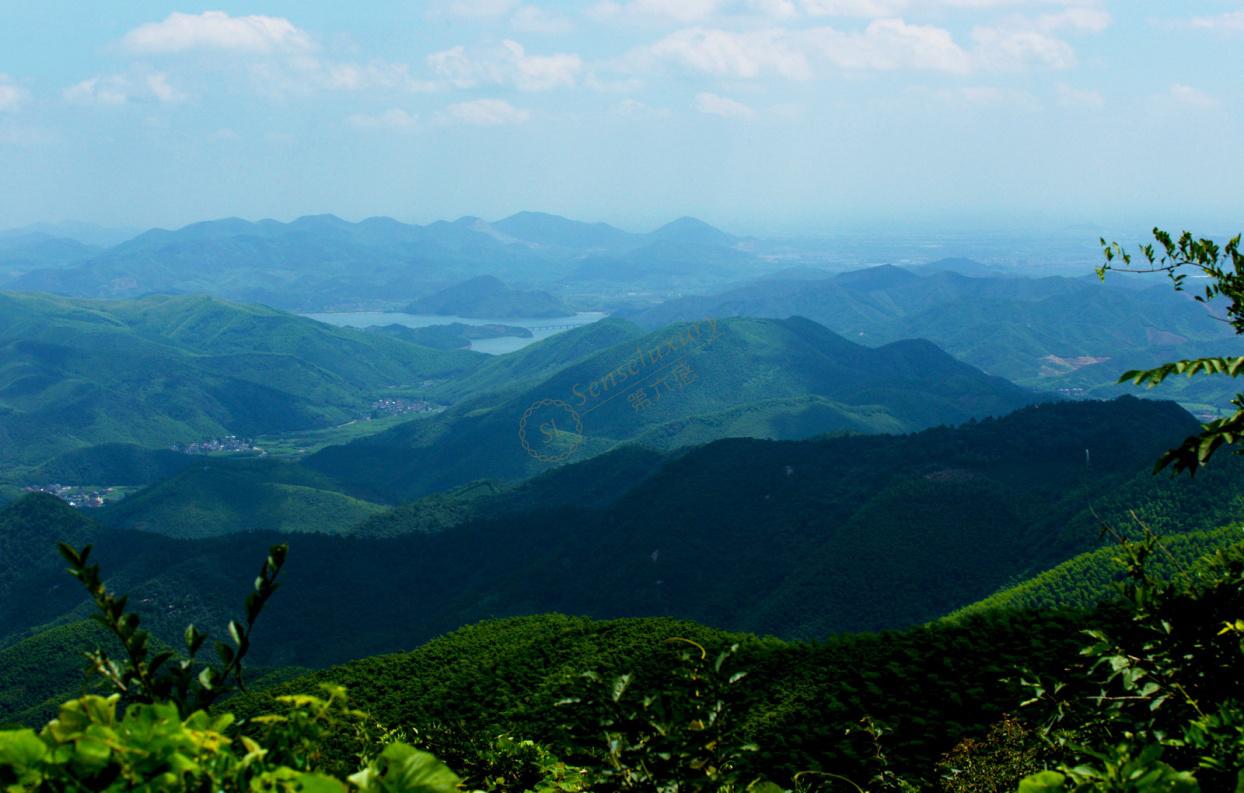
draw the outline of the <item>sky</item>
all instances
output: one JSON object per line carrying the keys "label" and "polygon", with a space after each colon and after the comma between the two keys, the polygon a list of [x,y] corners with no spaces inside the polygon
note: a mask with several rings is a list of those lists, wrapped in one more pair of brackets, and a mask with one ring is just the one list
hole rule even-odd
{"label": "sky", "polygon": [[1240,174],[1244,169],[1244,0],[586,0],[369,0],[355,4],[309,0],[191,5],[152,1],[0,0],[0,228],[67,219],[143,229],[229,216],[286,219],[327,212],[353,220],[381,214],[416,223],[471,214],[494,220],[520,210],[540,210],[642,231],[684,214],[699,217],[739,233],[804,234],[855,229],[1036,227],[1114,223],[1244,227]]}

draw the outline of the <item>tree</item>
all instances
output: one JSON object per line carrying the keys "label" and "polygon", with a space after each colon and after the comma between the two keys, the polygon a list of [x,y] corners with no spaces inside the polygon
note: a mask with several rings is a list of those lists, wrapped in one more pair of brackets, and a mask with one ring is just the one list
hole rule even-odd
{"label": "tree", "polygon": [[[1155,243],[1139,245],[1139,259],[1130,254],[1117,242],[1108,243],[1101,238],[1105,261],[1096,271],[1103,280],[1108,271],[1164,273],[1169,277],[1176,291],[1184,291],[1189,276],[1205,282],[1203,290],[1192,295],[1195,300],[1226,313],[1216,318],[1231,325],[1236,334],[1244,335],[1244,254],[1240,250],[1241,236],[1237,235],[1224,246],[1184,231],[1177,240],[1164,230],[1153,228]],[[1220,447],[1234,444],[1244,436],[1244,393],[1232,398],[1233,414],[1204,424],[1201,431],[1167,452],[1156,462],[1155,472],[1170,466],[1177,473],[1186,471],[1193,477]],[[1236,377],[1244,374],[1244,356],[1189,359],[1170,362],[1152,369],[1124,372],[1119,381],[1154,387],[1171,375],[1180,374],[1190,377],[1200,374]]]}

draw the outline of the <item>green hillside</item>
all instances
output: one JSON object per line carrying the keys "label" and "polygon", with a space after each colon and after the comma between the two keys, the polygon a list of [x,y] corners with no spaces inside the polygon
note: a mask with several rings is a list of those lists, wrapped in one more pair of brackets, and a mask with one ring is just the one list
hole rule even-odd
{"label": "green hillside", "polygon": [[109,443],[75,449],[64,453],[29,473],[25,478],[32,484],[56,483],[74,485],[86,485],[106,482],[111,484],[139,486],[148,485],[175,474],[196,462],[194,457],[167,449],[149,449],[132,444]]}
{"label": "green hillside", "polygon": [[554,470],[517,488],[480,487],[376,516],[354,537],[262,531],[191,540],[99,527],[49,496],[28,496],[5,510],[7,574],[0,600],[0,644],[35,626],[84,617],[83,602],[62,575],[51,543],[59,536],[94,543],[112,584],[127,591],[158,634],[173,642],[187,621],[216,627],[232,616],[251,581],[246,572],[274,541],[291,545],[284,595],[272,603],[255,661],[267,665],[319,665],[405,648],[479,619],[555,611],[599,617],[669,615],[727,629],[805,638],[918,624],[952,612],[1101,544],[1094,510],[1115,521],[1134,508],[1163,533],[1211,529],[1237,519],[1244,496],[1216,500],[1211,493],[1244,493],[1244,461],[1226,457],[1188,482],[1151,475],[1152,459],[1196,424],[1174,404],[1125,399],[1110,403],[1066,403],[1028,408],[1008,417],[903,436],[851,436],[792,442],[732,439],[663,455],[628,449]]}
{"label": "green hillside", "polygon": [[224,460],[202,459],[176,475],[100,510],[98,520],[112,526],[154,532],[174,537],[205,537],[255,530],[341,533],[383,511],[383,507],[341,494],[323,476],[294,464],[265,460]]}
{"label": "green hillside", "polygon": [[[1152,366],[1162,361],[1239,348],[1240,342],[1202,306],[1164,286],[1136,285],[1117,279],[1104,284],[1093,278],[998,276],[971,277],[952,271],[915,272],[888,265],[817,279],[760,281],[713,295],[679,298],[642,311],[629,311],[630,318],[647,328],[706,316],[807,317],[854,341],[874,346],[909,338],[927,338],[961,360],[1022,385],[1042,390],[1078,389],[1077,394],[1105,398],[1136,390],[1114,385],[1120,371]],[[1205,378],[1195,383],[1179,382],[1162,396],[1200,403],[1225,403],[1234,393],[1228,386]]]}
{"label": "green hillside", "polygon": [[[1127,570],[1124,557],[1119,548],[1110,546],[1083,553],[1029,579],[1000,591],[976,603],[952,613],[947,619],[1002,609],[1030,609],[1089,608],[1117,594],[1117,586],[1125,578]],[[1194,568],[1196,561],[1216,551],[1244,544],[1244,527],[1237,524],[1212,530],[1171,535],[1164,538],[1161,553],[1155,554],[1148,562],[1147,568],[1153,575],[1167,579],[1174,578]]]}
{"label": "green hillside", "polygon": [[269,691],[230,700],[229,707],[242,716],[268,712],[272,695],[313,690],[319,682],[347,685],[353,702],[382,724],[417,730],[430,749],[467,774],[478,770],[496,734],[533,738],[563,753],[576,739],[592,741],[597,706],[557,703],[593,691],[578,679],[583,672],[597,672],[607,681],[629,672],[636,698],[665,686],[678,662],[679,646],[666,643],[672,637],[688,638],[706,646],[711,658],[737,641],[741,650],[726,669],[749,673],[731,698],[734,738],[759,746],[747,769],[787,783],[793,770],[826,771],[866,780],[873,746],[857,728],[866,715],[894,730],[886,738],[886,749],[899,770],[933,784],[938,760],[964,736],[976,736],[1018,702],[1023,693],[1012,674],[1021,664],[1037,672],[1055,672],[1074,659],[1081,643],[1075,634],[1084,617],[1075,611],[977,616],[956,624],[869,635],[837,637],[821,643],[792,643],[712,630],[694,623],[652,618],[600,621],[556,615],[490,621],[463,628],[407,653],[367,658],[290,681]]}
{"label": "green hillside", "polygon": [[419,387],[425,380],[452,376],[470,370],[483,357],[466,351],[435,351],[394,339],[326,325],[263,307],[238,305],[202,297],[152,297],[129,301],[91,301],[0,293],[0,464],[40,465],[78,448],[114,442],[161,448],[231,434],[247,436],[340,424],[362,414],[378,395]]}
{"label": "green hillside", "polygon": [[[665,446],[754,432],[781,439],[833,431],[906,431],[1004,413],[1037,400],[1033,394],[960,363],[925,341],[906,341],[875,349],[858,346],[810,321],[735,319],[673,326],[599,350],[524,388],[467,401],[426,421],[414,422],[344,446],[327,448],[306,459],[306,464],[332,477],[356,495],[372,500],[405,501],[481,478],[518,479],[548,469],[540,451],[549,419],[563,423],[544,459],[585,459],[625,441],[649,438]],[[563,402],[581,419],[582,434],[578,436],[562,408],[549,408],[532,421],[526,450],[517,434],[529,406]],[[591,334],[627,333],[627,327],[614,325]]]}

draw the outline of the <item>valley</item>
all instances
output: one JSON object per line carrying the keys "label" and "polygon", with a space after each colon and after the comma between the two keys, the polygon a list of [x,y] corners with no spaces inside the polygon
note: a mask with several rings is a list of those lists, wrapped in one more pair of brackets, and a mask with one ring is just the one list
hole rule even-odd
{"label": "valley", "polygon": [[0,793],[1244,793],[1244,251],[1239,197],[1244,1],[1004,0],[374,0],[368,3],[44,3],[4,3],[0,41]]}

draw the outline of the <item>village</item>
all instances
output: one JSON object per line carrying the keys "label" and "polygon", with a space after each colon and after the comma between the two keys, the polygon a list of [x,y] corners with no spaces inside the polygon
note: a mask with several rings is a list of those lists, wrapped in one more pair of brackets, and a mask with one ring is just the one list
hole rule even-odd
{"label": "village", "polygon": [[377,418],[383,416],[397,415],[413,413],[432,413],[444,410],[445,406],[420,399],[388,398],[383,398],[371,403],[371,418]]}
{"label": "village", "polygon": [[68,503],[71,507],[90,509],[103,507],[107,503],[118,499],[124,495],[120,488],[112,487],[96,488],[56,484],[23,487],[23,491],[28,493],[39,492],[52,495]]}
{"label": "village", "polygon": [[263,453],[263,449],[255,445],[253,440],[232,435],[228,435],[223,437],[194,442],[189,444],[175,443],[169,448],[174,451],[194,455],[201,455],[227,453]]}

